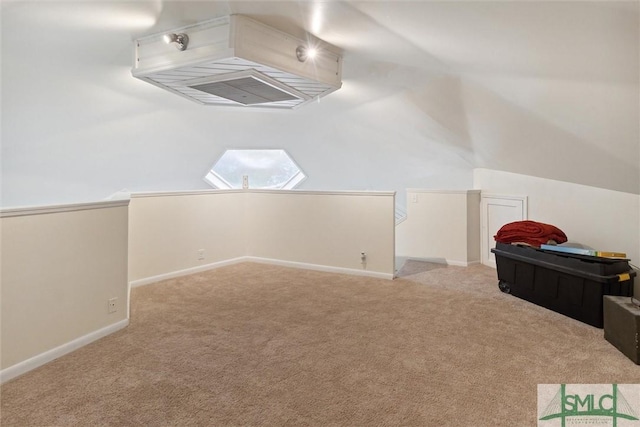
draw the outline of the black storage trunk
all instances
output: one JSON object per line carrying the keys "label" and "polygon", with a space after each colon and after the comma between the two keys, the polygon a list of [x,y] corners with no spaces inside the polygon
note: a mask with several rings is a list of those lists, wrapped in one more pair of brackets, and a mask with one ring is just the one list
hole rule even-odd
{"label": "black storage trunk", "polygon": [[605,258],[548,251],[525,246],[498,243],[492,251],[495,255],[500,289],[505,292],[568,316],[599,328],[603,327],[603,295],[631,296],[633,292],[633,283],[636,272],[630,268],[628,260]]}

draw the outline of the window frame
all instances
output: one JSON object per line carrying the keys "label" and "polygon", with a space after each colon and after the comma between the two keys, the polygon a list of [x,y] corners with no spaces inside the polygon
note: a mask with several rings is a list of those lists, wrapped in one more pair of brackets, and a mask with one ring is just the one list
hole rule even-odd
{"label": "window frame", "polygon": [[228,151],[280,151],[284,153],[291,163],[298,171],[279,187],[251,187],[251,177],[249,174],[249,188],[258,189],[283,190],[292,190],[299,186],[303,181],[307,179],[307,175],[286,149],[282,148],[226,148],[223,152],[212,165],[208,170],[203,179],[206,183],[214,188],[222,190],[231,189],[242,189],[243,187],[236,188],[223,177],[214,170],[215,167],[225,155]]}

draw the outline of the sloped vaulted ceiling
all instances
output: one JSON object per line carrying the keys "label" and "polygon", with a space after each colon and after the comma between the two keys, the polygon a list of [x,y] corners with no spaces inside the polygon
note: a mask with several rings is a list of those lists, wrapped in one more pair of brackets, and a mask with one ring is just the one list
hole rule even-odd
{"label": "sloped vaulted ceiling", "polygon": [[[2,198],[4,206],[100,199],[121,189],[137,190],[206,188],[202,178],[212,161],[228,148],[286,148],[309,173],[305,188],[394,189],[401,192],[408,187],[470,187],[473,167],[487,167],[638,194],[640,190],[639,103],[639,7],[637,2],[558,2],[282,1],[157,1],[2,2]],[[294,111],[234,110],[230,108],[204,108],[131,78],[132,39],[230,14],[242,14],[299,37],[305,30],[343,50],[343,88],[320,101]]]}

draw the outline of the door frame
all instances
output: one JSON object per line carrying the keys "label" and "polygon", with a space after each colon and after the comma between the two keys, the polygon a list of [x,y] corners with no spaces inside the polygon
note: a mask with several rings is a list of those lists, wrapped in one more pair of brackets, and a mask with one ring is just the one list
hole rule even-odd
{"label": "door frame", "polygon": [[496,246],[493,240],[493,231],[489,232],[489,209],[490,205],[496,205],[513,208],[513,221],[528,220],[528,196],[514,195],[507,195],[481,192],[480,210],[481,232],[480,240],[481,248],[481,264],[496,268],[495,258],[491,257],[490,249]]}

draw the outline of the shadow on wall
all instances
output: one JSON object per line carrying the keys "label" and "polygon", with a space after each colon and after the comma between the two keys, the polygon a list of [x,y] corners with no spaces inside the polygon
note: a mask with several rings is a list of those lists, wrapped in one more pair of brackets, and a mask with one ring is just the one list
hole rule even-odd
{"label": "shadow on wall", "polygon": [[[475,83],[465,81],[462,86],[462,90],[469,132],[471,136],[476,167],[500,170],[541,177],[636,194],[640,191],[640,171],[634,153],[626,153],[627,161],[621,161],[622,153],[614,151],[616,146],[625,146],[628,141],[594,141],[579,137],[542,117],[529,109],[514,104],[498,94]],[[638,107],[630,105],[631,112]]]}
{"label": "shadow on wall", "polygon": [[472,152],[473,148],[462,95],[460,77],[445,75],[434,79],[415,90],[406,92],[407,99],[416,107],[425,114],[425,118],[433,129],[436,129],[443,143],[459,148],[466,160],[472,163],[473,159]]}

